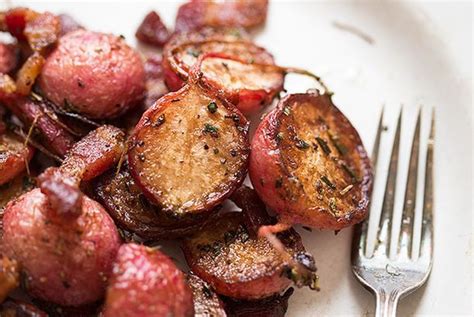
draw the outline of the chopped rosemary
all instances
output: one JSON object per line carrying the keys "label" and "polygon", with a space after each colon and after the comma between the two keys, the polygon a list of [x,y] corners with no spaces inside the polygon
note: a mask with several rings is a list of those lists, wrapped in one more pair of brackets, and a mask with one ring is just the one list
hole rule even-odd
{"label": "chopped rosemary", "polygon": [[331,141],[336,148],[340,155],[345,156],[343,155],[347,154],[348,150],[344,145],[339,142],[339,138],[338,136],[333,134],[330,132],[329,131],[329,136]]}
{"label": "chopped rosemary", "polygon": [[283,182],[281,177],[279,178],[275,181],[275,188],[281,188],[282,186],[282,184]]}
{"label": "chopped rosemary", "polygon": [[303,149],[304,150],[309,148],[309,144],[305,141],[301,139],[298,139],[296,143],[296,147],[299,149]]}
{"label": "chopped rosemary", "polygon": [[326,177],[328,176],[323,175],[321,178],[322,181],[330,188],[334,190],[336,189],[336,186]]}
{"label": "chopped rosemary", "polygon": [[216,102],[212,101],[214,102],[210,102],[207,107],[209,112],[211,113],[215,113],[216,112],[218,107],[217,106]]}
{"label": "chopped rosemary", "polygon": [[354,186],[351,184],[350,184],[340,191],[340,195],[342,196],[349,192]]}
{"label": "chopped rosemary", "polygon": [[331,153],[331,150],[327,144],[327,142],[321,138],[320,137],[316,137],[316,139],[318,143],[322,149],[325,154],[328,155]]}

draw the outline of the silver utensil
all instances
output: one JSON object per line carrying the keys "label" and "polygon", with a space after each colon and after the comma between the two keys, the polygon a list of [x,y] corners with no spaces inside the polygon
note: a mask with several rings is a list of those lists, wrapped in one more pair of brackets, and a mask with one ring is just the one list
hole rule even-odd
{"label": "silver utensil", "polygon": [[[395,195],[401,130],[401,111],[398,120],[390,159],[388,175],[384,192],[384,197],[373,255],[367,257],[368,220],[356,226],[354,232],[351,257],[352,271],[361,284],[376,296],[376,316],[395,316],[399,299],[418,289],[428,278],[432,267],[433,247],[433,151],[434,143],[434,111],[431,121],[431,126],[426,155],[426,168],[424,180],[424,192],[422,214],[420,250],[412,250],[414,227],[420,136],[421,109],[417,119],[411,150],[399,239],[396,248],[396,254],[395,258],[390,258],[390,243],[394,210]],[[377,164],[381,135],[383,128],[383,112],[382,112],[375,141],[372,157],[374,168]]]}

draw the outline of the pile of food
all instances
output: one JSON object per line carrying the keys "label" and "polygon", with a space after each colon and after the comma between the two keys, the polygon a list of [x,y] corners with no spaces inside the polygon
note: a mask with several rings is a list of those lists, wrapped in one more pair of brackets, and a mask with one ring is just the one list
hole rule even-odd
{"label": "pile of food", "polygon": [[[136,33],[137,40],[157,48],[156,53],[144,55],[128,45],[123,37],[86,29],[69,16],[16,8],[0,13],[0,30],[11,35],[10,43],[0,43],[0,316],[284,316],[293,286],[318,290],[315,260],[305,249],[294,225],[338,231],[366,218],[372,182],[370,163],[357,131],[332,102],[330,91],[309,71],[276,65],[271,53],[253,42],[247,31],[265,23],[268,1],[193,1],[182,5],[178,12],[174,32],[169,31],[156,12],[148,13]],[[313,77],[317,88],[302,93],[285,95],[284,85],[285,75],[291,72]],[[183,252],[187,263],[178,263],[159,249],[162,240],[176,240]],[[236,206],[234,211],[222,210],[222,204],[229,200]],[[252,136],[249,132],[250,122],[258,127]],[[242,184],[248,175],[253,188]],[[258,112],[268,111],[260,121]],[[276,107],[268,107],[277,99]]]}

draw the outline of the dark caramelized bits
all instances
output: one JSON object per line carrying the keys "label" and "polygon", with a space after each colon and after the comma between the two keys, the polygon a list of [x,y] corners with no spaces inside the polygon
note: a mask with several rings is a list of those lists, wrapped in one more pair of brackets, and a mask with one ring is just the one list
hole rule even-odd
{"label": "dark caramelized bits", "polygon": [[[333,105],[330,96],[310,93],[290,95],[281,100],[277,108],[268,114],[260,124],[253,139],[250,166],[250,178],[261,199],[278,214],[280,222],[286,224],[300,224],[323,229],[338,230],[359,222],[366,217],[372,182],[372,173],[369,159],[357,132],[344,115]],[[301,141],[308,145],[302,150]]]}
{"label": "dark caramelized bits", "polygon": [[[183,249],[188,264],[195,274],[211,285],[216,292],[223,295],[239,299],[259,299],[281,293],[292,283],[288,274],[291,264],[282,257],[281,253],[274,248],[265,238],[252,238],[244,224],[242,213],[233,212],[220,215],[214,223],[208,225],[193,237],[184,240]],[[278,237],[285,247],[288,254],[294,257],[304,251],[300,236],[292,229],[278,235]]]}
{"label": "dark caramelized bits", "polygon": [[94,187],[95,193],[99,200],[107,210],[118,226],[126,230],[134,233],[146,240],[151,239],[172,239],[182,237],[190,234],[198,230],[207,220],[210,215],[213,211],[194,216],[186,214],[181,217],[175,217],[163,212],[157,207],[151,204],[143,194],[140,188],[136,185],[127,168],[123,168],[118,173],[113,169],[99,178]]}
{"label": "dark caramelized bits", "polygon": [[207,1],[200,0],[196,1],[191,1],[181,6],[178,11],[175,28],[177,32],[183,32],[200,29],[205,26],[220,27],[238,27],[252,28],[263,24],[266,20],[268,4],[268,0],[255,0],[249,1],[245,0]]}
{"label": "dark caramelized bits", "polygon": [[185,276],[175,265],[172,260],[158,250],[135,244],[129,243],[121,246],[119,250],[107,292],[103,313],[105,317],[138,316],[144,317],[163,316],[175,316],[190,317],[194,315],[192,292],[186,283]]}
{"label": "dark caramelized bits", "polygon": [[[241,183],[246,175],[248,152],[248,124],[245,118],[231,105],[211,95],[196,85],[188,85],[179,91],[165,96],[145,112],[131,136],[131,144],[128,156],[131,174],[149,200],[166,212],[180,216],[186,213],[197,214],[211,210],[231,194]],[[211,102],[216,102],[217,109],[216,113],[210,113],[207,106]],[[239,123],[225,118],[234,115],[240,118]],[[206,145],[214,151],[204,149]],[[225,159],[224,165],[221,159]]]}
{"label": "dark caramelized bits", "polygon": [[213,291],[209,285],[193,273],[189,272],[187,276],[187,281],[192,291],[193,295],[194,311],[195,317],[206,317],[210,316],[217,317],[225,317],[226,313],[222,302],[215,292]]}
{"label": "dark caramelized bits", "polygon": [[150,11],[146,16],[140,25],[135,34],[136,38],[140,41],[147,44],[158,47],[162,47],[168,40],[170,36],[170,33],[162,21],[159,15],[154,11]]}

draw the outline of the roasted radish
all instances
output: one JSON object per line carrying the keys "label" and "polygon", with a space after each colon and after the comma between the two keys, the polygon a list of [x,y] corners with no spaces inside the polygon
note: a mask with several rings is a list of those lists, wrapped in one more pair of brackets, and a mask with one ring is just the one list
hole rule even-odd
{"label": "roasted radish", "polygon": [[123,38],[107,34],[83,30],[76,30],[61,37],[55,50],[48,56],[40,76],[40,85],[45,96],[57,105],[67,110],[80,113],[91,118],[100,119],[116,117],[140,102],[144,98],[145,80],[145,75],[142,62],[138,53],[126,44]]}
{"label": "roasted radish", "polygon": [[294,224],[301,224],[315,228],[337,230],[362,221],[366,216],[372,182],[372,172],[369,159],[357,132],[346,117],[333,105],[330,96],[313,93],[290,95],[281,100],[278,106],[265,117],[257,129],[252,141],[250,167],[250,177],[254,187],[265,204],[278,214],[280,225],[269,231],[278,231]]}
{"label": "roasted radish", "polygon": [[3,220],[4,231],[2,243],[4,254],[16,260],[21,265],[24,276],[24,286],[31,296],[65,306],[78,306],[94,302],[102,298],[111,269],[120,243],[120,239],[116,228],[112,220],[105,210],[96,202],[84,196],[82,197],[81,214],[74,219],[55,217],[56,211],[52,209],[47,197],[38,189],[34,189],[8,204],[5,210]]}
{"label": "roasted radish", "polygon": [[163,56],[163,64],[166,83],[171,90],[177,90],[183,86],[188,79],[188,74],[193,65],[197,62],[199,55],[206,53],[219,53],[238,58],[243,61],[265,64],[273,64],[273,59],[272,55],[262,48],[251,42],[244,31],[237,29],[223,29],[215,30],[211,28],[205,28],[198,31],[174,35],[164,47]]}
{"label": "roasted radish", "polygon": [[3,185],[25,170],[34,153],[34,150],[10,132],[0,134],[0,185]]}
{"label": "roasted radish", "polygon": [[267,14],[268,0],[227,0],[223,1],[207,0],[193,0],[181,6],[178,11],[175,28],[177,32],[182,32],[199,29],[205,26],[220,27],[233,27],[237,26],[242,27],[249,28],[261,25],[265,22]]}
{"label": "roasted radish", "polygon": [[188,235],[201,228],[208,218],[212,211],[200,214],[195,217],[190,217],[178,218],[163,212],[157,207],[148,202],[148,201],[129,173],[128,168],[124,168],[117,173],[114,169],[100,177],[95,186],[95,192],[101,202],[120,228],[136,234],[145,240],[168,239],[172,239],[182,237]]}
{"label": "roasted radish", "polygon": [[166,316],[194,316],[192,293],[186,283],[185,276],[168,257],[158,250],[149,248],[145,246],[129,243],[121,246],[119,250],[107,292],[106,300],[103,311],[104,317],[138,316],[143,317]]}
{"label": "roasted radish", "polygon": [[168,94],[162,98],[143,114],[132,135],[128,159],[132,175],[148,199],[163,210],[179,218],[199,215],[215,208],[238,187],[246,176],[248,152],[248,124],[246,120],[234,106],[210,94],[197,85],[191,83],[177,92]]}
{"label": "roasted radish", "polygon": [[225,312],[223,303],[219,298],[216,293],[213,292],[209,285],[197,276],[191,272],[187,276],[187,281],[192,291],[193,296],[194,308],[195,317],[206,317],[210,316],[217,317],[223,317],[227,316]]}
{"label": "roasted radish", "polygon": [[[215,222],[206,226],[196,235],[184,240],[183,249],[188,264],[195,274],[211,285],[214,290],[219,294],[238,299],[259,299],[279,294],[291,285],[292,279],[300,286],[307,285],[314,288],[316,280],[314,262],[311,256],[305,252],[299,235],[292,229],[279,234],[278,237],[284,246],[284,250],[277,250],[264,238],[254,238],[250,235],[249,230],[245,225],[242,213],[238,212],[232,212],[220,215]],[[312,272],[307,276],[299,275],[295,263],[308,266],[304,268]],[[289,255],[289,259],[283,255],[282,251]]]}

